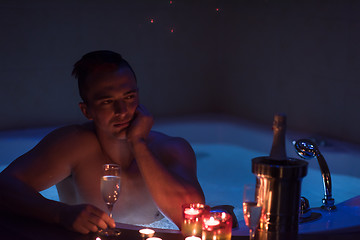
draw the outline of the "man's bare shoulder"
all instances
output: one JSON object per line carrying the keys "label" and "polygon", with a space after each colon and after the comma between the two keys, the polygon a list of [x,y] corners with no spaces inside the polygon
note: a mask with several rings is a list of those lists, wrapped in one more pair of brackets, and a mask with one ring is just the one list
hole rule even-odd
{"label": "man's bare shoulder", "polygon": [[86,139],[91,140],[96,140],[96,135],[92,124],[90,123],[86,123],[82,124],[76,124],[64,126],[56,129],[47,135],[43,140],[59,140],[78,141],[79,139],[86,140]]}
{"label": "man's bare shoulder", "polygon": [[41,191],[61,181],[67,177],[72,173],[74,167],[96,155],[100,148],[94,133],[88,125],[72,125],[59,128],[53,131],[43,138],[35,147],[12,162],[10,166],[6,170],[5,175],[11,175],[16,177],[38,191]]}
{"label": "man's bare shoulder", "polygon": [[91,124],[86,124],[70,125],[58,128],[51,132],[40,141],[38,145],[31,151],[35,153],[39,156],[45,154],[46,156],[51,155],[55,160],[56,156],[54,155],[61,153],[67,155],[71,159],[71,155],[78,158],[88,153],[91,154],[94,150],[98,148],[99,144],[98,140]]}

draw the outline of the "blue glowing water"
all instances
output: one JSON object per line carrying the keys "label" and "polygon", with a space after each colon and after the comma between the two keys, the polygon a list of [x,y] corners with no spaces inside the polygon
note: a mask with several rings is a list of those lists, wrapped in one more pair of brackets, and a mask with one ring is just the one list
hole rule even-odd
{"label": "blue glowing water", "polygon": [[[228,204],[235,207],[234,211],[239,220],[243,220],[242,213],[242,199],[243,185],[246,183],[255,183],[255,177],[251,172],[251,159],[255,157],[264,156],[268,155],[268,152],[230,143],[212,143],[207,141],[203,142],[196,140],[189,139],[197,158],[198,177],[205,194],[207,204],[211,206]],[[2,171],[12,160],[31,149],[51,129],[36,130],[8,132],[0,132],[0,171]],[[335,165],[329,163],[330,171],[332,172],[333,194],[336,204],[344,201],[359,195],[360,175],[356,176],[337,173],[333,172],[346,172],[346,167],[351,170],[351,166],[345,166],[346,159],[357,158],[351,151],[338,153],[334,153],[330,152],[322,152],[325,158],[335,162],[333,159],[339,160],[345,168],[344,171],[335,171],[330,167]],[[302,186],[302,195],[309,199],[311,207],[319,207],[324,194],[321,174],[317,165],[316,160],[311,160],[309,167],[307,176],[303,179]],[[45,197],[54,200],[59,200],[55,186],[52,187],[40,193]],[[205,129],[196,129],[205,134],[209,126],[200,125]],[[181,127],[174,135],[185,132]],[[271,143],[271,138],[263,140]],[[250,136],[246,139],[252,138],[257,139],[253,136]],[[226,135],[220,134],[226,140]]]}

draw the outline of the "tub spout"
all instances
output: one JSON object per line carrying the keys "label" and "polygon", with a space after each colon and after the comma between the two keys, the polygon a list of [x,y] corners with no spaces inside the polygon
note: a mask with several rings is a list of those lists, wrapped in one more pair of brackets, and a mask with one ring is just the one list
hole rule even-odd
{"label": "tub spout", "polygon": [[305,159],[309,159],[315,157],[317,158],[320,168],[322,174],[324,190],[324,197],[322,200],[322,206],[321,208],[325,210],[333,210],[336,208],[334,204],[335,201],[332,197],[332,188],[331,175],[327,164],[323,156],[320,152],[316,144],[311,141],[312,140],[304,139],[299,139],[301,140],[293,141],[293,143],[295,148],[298,155],[301,157]]}

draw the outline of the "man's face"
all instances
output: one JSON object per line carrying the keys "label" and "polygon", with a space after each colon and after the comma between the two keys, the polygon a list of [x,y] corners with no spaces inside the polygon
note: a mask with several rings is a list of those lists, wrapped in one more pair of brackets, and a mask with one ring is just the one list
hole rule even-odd
{"label": "man's face", "polygon": [[80,104],[81,110],[88,119],[93,120],[98,134],[105,135],[119,139],[126,139],[126,131],[133,117],[139,102],[137,84],[134,76],[130,69],[126,67],[122,67],[118,71],[111,73],[99,78],[93,79],[89,78],[88,86],[88,90],[86,94],[87,102]]}

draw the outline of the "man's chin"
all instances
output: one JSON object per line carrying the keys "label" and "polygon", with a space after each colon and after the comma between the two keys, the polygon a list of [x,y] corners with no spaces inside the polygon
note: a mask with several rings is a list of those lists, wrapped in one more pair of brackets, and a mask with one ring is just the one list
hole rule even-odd
{"label": "man's chin", "polygon": [[126,130],[121,130],[123,131],[115,132],[114,131],[113,136],[119,140],[126,140],[127,138],[126,134]]}

